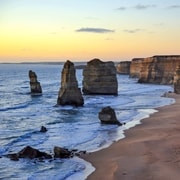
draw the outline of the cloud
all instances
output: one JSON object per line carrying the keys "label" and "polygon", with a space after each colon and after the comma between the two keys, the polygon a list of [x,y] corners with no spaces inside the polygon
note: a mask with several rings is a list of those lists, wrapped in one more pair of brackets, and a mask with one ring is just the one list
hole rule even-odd
{"label": "cloud", "polygon": [[81,29],[77,29],[76,32],[84,32],[97,33],[114,33],[115,31],[110,29],[100,28],[79,28]]}
{"label": "cloud", "polygon": [[155,26],[160,27],[166,25],[162,22],[160,23],[152,24]]}
{"label": "cloud", "polygon": [[134,7],[136,10],[146,10],[144,9],[153,8],[157,6],[155,5],[145,5],[139,4]]}
{"label": "cloud", "polygon": [[123,11],[127,9],[127,7],[120,7],[115,10]]}
{"label": "cloud", "polygon": [[136,33],[140,31],[143,31],[143,29],[124,29],[123,31],[127,33],[134,34],[132,33]]}
{"label": "cloud", "polygon": [[180,5],[172,5],[167,7],[169,8],[167,9],[179,9],[180,7]]}

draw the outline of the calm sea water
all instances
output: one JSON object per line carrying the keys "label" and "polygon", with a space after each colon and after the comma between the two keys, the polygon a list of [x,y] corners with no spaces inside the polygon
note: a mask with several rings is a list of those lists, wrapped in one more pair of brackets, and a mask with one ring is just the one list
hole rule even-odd
{"label": "calm sea water", "polygon": [[[126,129],[132,127],[150,114],[155,112],[154,108],[173,103],[173,99],[162,97],[165,92],[172,91],[172,87],[159,85],[138,84],[136,79],[131,79],[127,76],[123,75],[117,75],[118,81],[118,96],[92,96],[88,95],[84,96],[85,103],[83,107],[73,107],[69,106],[61,107],[62,106],[55,107],[60,86],[62,65],[14,64],[0,64],[0,158],[0,179],[9,180],[9,179],[32,180],[81,180],[85,179],[88,174],[94,170],[90,164],[79,158],[66,159],[51,161],[40,162],[32,160],[22,159],[18,161],[12,161],[2,155],[10,153],[16,153],[28,145],[51,154],[55,145],[72,149],[84,150],[91,152],[107,147],[114,141],[118,140],[124,137],[123,132]],[[127,123],[125,126],[119,127],[115,125],[101,125],[98,119],[98,112],[107,105],[115,109],[116,114],[119,120]],[[30,90],[28,73],[29,69],[35,71],[41,84],[43,91],[43,96],[37,97],[33,97],[29,94]],[[76,74],[79,83],[79,87],[82,87],[82,69],[77,69]],[[42,125],[49,130],[45,133],[40,133],[39,131]]]}

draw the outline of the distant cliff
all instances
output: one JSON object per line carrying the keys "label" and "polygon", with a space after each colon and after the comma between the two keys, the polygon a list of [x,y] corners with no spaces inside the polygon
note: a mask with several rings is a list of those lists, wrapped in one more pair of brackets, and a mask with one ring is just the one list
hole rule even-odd
{"label": "distant cliff", "polygon": [[174,75],[176,68],[180,63],[180,55],[174,55],[170,56],[155,56],[143,59],[139,66],[141,67],[140,70],[140,74],[138,82],[141,83],[145,83],[164,84],[173,84]]}
{"label": "distant cliff", "polygon": [[133,78],[139,78],[140,76],[141,69],[142,67],[142,63],[144,59],[145,58],[136,58],[132,59],[130,66],[130,77]]}
{"label": "distant cliff", "polygon": [[129,74],[130,73],[130,69],[131,61],[122,61],[118,63],[116,67],[117,73],[120,74]]}

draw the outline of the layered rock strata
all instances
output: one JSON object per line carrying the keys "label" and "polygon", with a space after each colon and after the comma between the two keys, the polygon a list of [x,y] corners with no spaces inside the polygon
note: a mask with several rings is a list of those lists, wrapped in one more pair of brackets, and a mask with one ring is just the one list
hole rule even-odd
{"label": "layered rock strata", "polygon": [[80,88],[78,88],[78,83],[76,77],[74,64],[72,62],[68,61],[66,61],[66,63],[64,65],[61,76],[61,87],[59,91],[57,102],[58,105],[69,105],[82,106],[84,104],[84,100],[82,96],[82,94]]}
{"label": "layered rock strata", "polygon": [[38,94],[36,95],[40,94],[41,96],[42,92],[42,89],[40,83],[41,82],[38,82],[36,73],[31,70],[30,69],[29,74],[30,84],[31,94]]}
{"label": "layered rock strata", "polygon": [[144,58],[141,65],[141,67],[140,76],[138,82],[141,83],[148,83],[159,84],[163,84],[168,85],[173,84],[174,77],[174,73],[176,69],[176,68],[180,63],[180,56],[152,56],[154,57]]}
{"label": "layered rock strata", "polygon": [[180,63],[177,67],[174,77],[174,92],[178,94],[180,94]]}
{"label": "layered rock strata", "polygon": [[131,61],[123,61],[119,63],[118,63],[116,67],[117,73],[120,74],[125,74],[126,75],[130,73],[130,69]]}
{"label": "layered rock strata", "polygon": [[116,68],[113,62],[109,61],[110,62],[102,62],[102,61],[98,59],[94,59],[90,61],[89,61],[83,71],[83,93],[86,94],[94,94],[101,95],[99,94],[110,95],[117,95],[118,93],[118,84],[116,74]]}

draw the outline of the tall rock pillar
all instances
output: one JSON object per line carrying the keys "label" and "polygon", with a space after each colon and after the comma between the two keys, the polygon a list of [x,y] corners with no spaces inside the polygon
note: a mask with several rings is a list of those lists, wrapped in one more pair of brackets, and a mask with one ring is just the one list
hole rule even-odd
{"label": "tall rock pillar", "polygon": [[82,96],[80,88],[78,88],[78,83],[76,79],[75,68],[73,63],[68,60],[64,65],[61,76],[61,87],[59,91],[57,102],[58,105],[69,105],[82,106],[84,104],[84,100]]}
{"label": "tall rock pillar", "polygon": [[180,65],[178,65],[174,76],[174,92],[178,94],[180,94]]}
{"label": "tall rock pillar", "polygon": [[40,83],[41,82],[38,82],[36,73],[31,70],[30,69],[29,74],[30,84],[31,94],[41,95],[42,93],[42,89]]}

